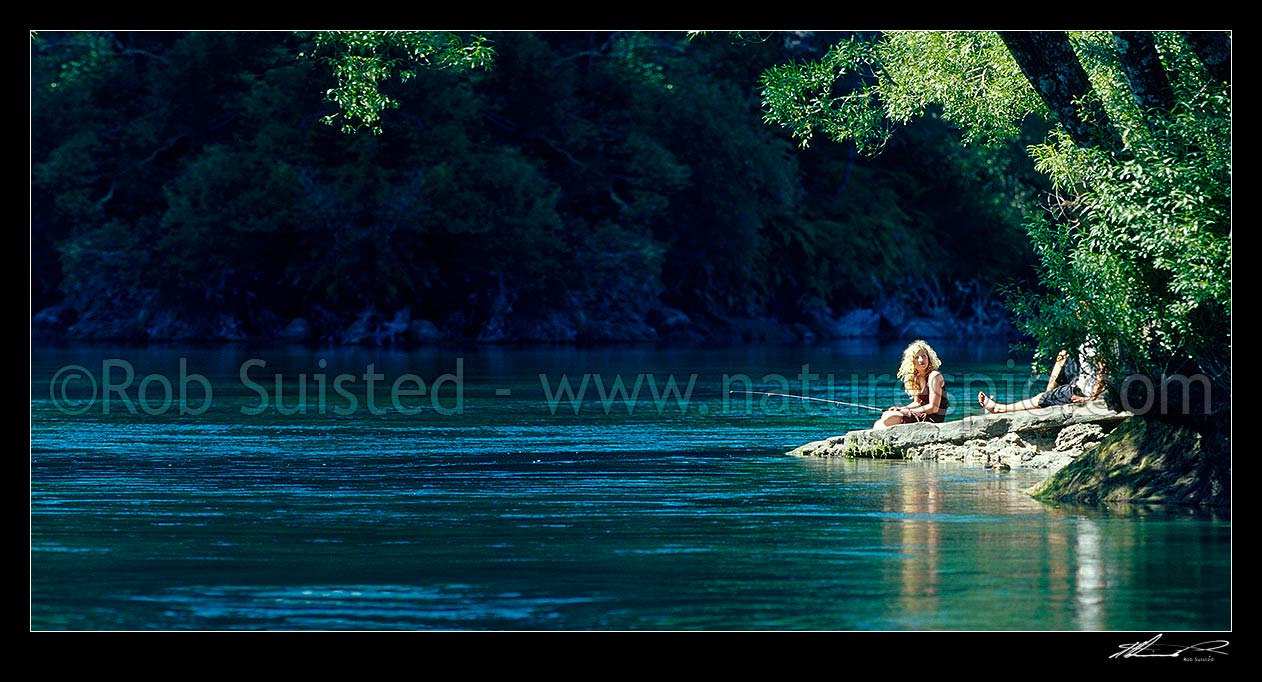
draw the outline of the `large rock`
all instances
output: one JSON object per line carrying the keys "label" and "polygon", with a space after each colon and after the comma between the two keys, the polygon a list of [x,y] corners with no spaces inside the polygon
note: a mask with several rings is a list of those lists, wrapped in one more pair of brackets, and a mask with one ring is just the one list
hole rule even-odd
{"label": "large rock", "polygon": [[646,321],[660,332],[668,330],[675,330],[690,327],[693,323],[690,317],[685,313],[675,308],[667,306],[659,306],[648,311],[646,315]]}
{"label": "large rock", "polygon": [[310,340],[312,335],[312,331],[309,322],[304,318],[299,317],[292,320],[279,332],[278,337],[280,340],[294,343],[304,343]]}
{"label": "large rock", "polygon": [[527,317],[515,316],[510,319],[507,325],[509,340],[514,341],[541,342],[574,342],[578,336],[578,331],[575,325],[572,315],[555,312],[550,312],[541,316],[533,316]]}
{"label": "large rock", "polygon": [[648,311],[645,317],[646,322],[654,329],[658,338],[674,345],[700,345],[706,342],[706,330],[683,311],[667,306],[658,306]]}
{"label": "large rock", "polygon": [[1102,440],[1105,434],[1102,425],[1095,423],[1078,423],[1067,426],[1058,433],[1055,440],[1054,449],[1060,451],[1072,450],[1076,449],[1080,450],[1089,445],[1094,444]]}
{"label": "large rock", "polygon": [[1104,503],[1125,502],[1230,505],[1231,469],[1229,445],[1207,442],[1201,434],[1187,427],[1173,425],[1156,419],[1132,416],[1121,423],[1095,447],[1027,492],[1040,499],[1080,503]]}
{"label": "large rock", "polygon": [[[908,424],[880,430],[860,430],[804,445],[788,453],[797,456],[899,458],[910,459],[950,459],[1003,468],[1017,467],[1060,468],[1098,441],[1098,437],[1132,415],[1114,411],[1102,400],[1088,403],[1058,406],[1009,413],[978,415],[940,424],[926,423]],[[1068,429],[1074,429],[1064,438],[1058,437]]]}
{"label": "large rock", "polygon": [[[801,324],[817,339],[836,339],[874,337],[879,334],[881,327],[881,316],[875,309],[861,308],[852,310],[838,317],[834,317],[831,308],[818,303],[802,311],[804,320]],[[797,335],[802,336],[801,330]]]}
{"label": "large rock", "polygon": [[342,343],[353,345],[377,343],[377,333],[384,321],[381,315],[370,309],[360,314],[345,331],[342,336]]}
{"label": "large rock", "polygon": [[840,338],[873,337],[879,333],[881,316],[876,310],[865,308],[850,311],[833,322],[833,337]]}
{"label": "large rock", "polygon": [[222,314],[218,316],[216,328],[212,338],[231,341],[242,341],[249,338],[247,334],[244,330],[242,322],[234,315],[230,314]]}
{"label": "large rock", "polygon": [[409,310],[405,308],[398,311],[389,319],[371,309],[366,310],[355,319],[342,336],[343,343],[354,345],[392,346],[402,344],[407,340],[411,319]]}
{"label": "large rock", "polygon": [[924,317],[914,317],[904,322],[898,329],[898,337],[930,339],[953,338],[963,338],[958,324],[955,320],[948,318]]}
{"label": "large rock", "polygon": [[32,317],[31,323],[34,328],[44,329],[60,333],[65,331],[78,320],[78,313],[68,302],[64,301],[55,305],[44,308]]}
{"label": "large rock", "polygon": [[901,328],[908,317],[907,307],[902,302],[895,298],[891,297],[882,297],[876,306],[876,310],[879,316],[892,328],[897,329]]}
{"label": "large rock", "polygon": [[560,341],[572,341],[584,344],[596,344],[618,342],[652,341],[658,339],[658,331],[644,321],[643,317],[631,311],[593,311],[592,315],[577,309],[573,314],[574,321],[570,323],[573,330],[567,337],[557,335],[551,340]]}
{"label": "large rock", "polygon": [[796,342],[799,338],[790,327],[781,322],[768,317],[747,318],[735,317],[728,320],[732,328],[739,336],[740,341],[745,342],[770,343],[774,344],[779,343],[787,344]]}
{"label": "large rock", "polygon": [[69,326],[66,332],[72,338],[88,340],[123,340],[128,341],[147,340],[147,335],[143,323],[139,316],[134,314],[113,314],[110,310],[102,311],[90,310],[80,316],[78,320]]}
{"label": "large rock", "polygon": [[443,340],[443,334],[434,323],[428,320],[420,319],[415,319],[410,322],[408,330],[408,340],[414,343],[427,344],[436,343]]}

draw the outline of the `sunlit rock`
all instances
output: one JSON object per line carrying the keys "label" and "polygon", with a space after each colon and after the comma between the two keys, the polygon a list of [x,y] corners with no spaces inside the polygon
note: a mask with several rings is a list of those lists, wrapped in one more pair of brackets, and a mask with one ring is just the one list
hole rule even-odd
{"label": "sunlit rock", "polygon": [[893,458],[924,460],[952,460],[1000,468],[1020,467],[1057,469],[1067,464],[1101,439],[1110,430],[1131,414],[1112,410],[1103,400],[1088,403],[1057,406],[1009,413],[978,415],[940,424],[926,423],[907,424],[881,430],[859,430],[804,445],[788,453],[797,456]]}

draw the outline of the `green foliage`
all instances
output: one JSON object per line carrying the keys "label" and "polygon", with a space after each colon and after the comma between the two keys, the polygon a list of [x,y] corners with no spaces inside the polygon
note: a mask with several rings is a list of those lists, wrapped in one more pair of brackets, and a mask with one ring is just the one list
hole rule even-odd
{"label": "green foliage", "polygon": [[[47,82],[47,88],[53,90],[87,80],[97,76],[110,66],[111,57],[116,48],[116,42],[111,34],[104,32],[83,32],[65,35],[64,39],[56,42],[44,41],[37,44],[37,49],[60,52],[64,56],[59,65],[57,76]],[[32,34],[33,43],[36,37]]]}
{"label": "green foliage", "polygon": [[426,172],[424,185],[419,194],[432,212],[427,221],[430,225],[439,226],[448,238],[447,253],[470,266],[485,270],[489,264],[494,275],[509,275],[511,282],[527,285],[531,292],[546,290],[562,270],[559,247],[563,242],[561,219],[556,210],[559,191],[542,173],[538,164],[510,148],[488,153],[472,153],[435,164]]}
{"label": "green foliage", "polygon": [[[1125,145],[1122,150],[1076,147],[1063,130],[1053,130],[1045,141],[1029,146],[1037,170],[1049,178],[1054,190],[1044,211],[1031,213],[1024,222],[1039,263],[1040,290],[1010,289],[1012,306],[1020,326],[1037,340],[1043,358],[1090,337],[1107,355],[1114,381],[1134,370],[1154,375],[1185,370],[1190,361],[1222,385],[1230,385],[1230,85],[1211,82],[1177,34],[1156,34],[1158,50],[1178,103],[1173,112],[1140,111],[1132,98],[1110,33],[1086,32],[1070,36],[1095,91]],[[789,127],[804,145],[819,131],[872,153],[889,140],[888,126],[941,106],[941,118],[962,128],[963,141],[995,142],[1014,137],[1025,117],[1045,114],[1043,106],[996,34],[984,32],[892,32],[878,39],[851,38],[834,47],[822,61],[770,69],[763,79],[767,120]]]}
{"label": "green foliage", "polygon": [[765,120],[788,128],[804,148],[819,132],[839,141],[853,141],[861,151],[872,153],[884,146],[891,134],[880,97],[881,90],[876,69],[879,61],[875,42],[865,38],[852,38],[833,46],[821,60],[771,67],[762,78]]}
{"label": "green foliage", "polygon": [[880,97],[890,120],[906,124],[932,103],[942,106],[942,119],[960,128],[965,143],[996,143],[1016,137],[1027,115],[1043,113],[1043,105],[996,33],[980,31],[899,31],[889,33],[877,52],[880,65]]}
{"label": "green foliage", "polygon": [[882,34],[878,40],[870,36],[852,37],[833,46],[821,60],[773,67],[762,78],[766,122],[785,126],[805,147],[819,132],[838,141],[853,141],[862,153],[878,153],[890,139],[893,123],[906,124],[932,104],[941,105],[944,120],[963,129],[965,142],[997,142],[1016,136],[1026,115],[1041,112],[1042,104],[996,34],[985,32],[894,31]]}
{"label": "green foliage", "polygon": [[574,250],[574,262],[582,279],[575,288],[581,310],[597,314],[610,315],[618,312],[643,314],[653,306],[662,290],[661,276],[665,247],[650,237],[633,232],[610,223],[600,223],[582,234]]}
{"label": "green foliage", "polygon": [[903,459],[903,452],[891,445],[886,439],[869,435],[858,439],[848,438],[840,454],[851,459],[861,458],[880,459]]}
{"label": "green foliage", "polygon": [[[885,287],[901,280],[910,267],[926,265],[930,276],[942,273],[935,261],[925,262],[922,254],[937,250],[937,239],[931,234],[918,234],[915,219],[902,208],[906,204],[897,194],[898,180],[889,173],[858,166],[851,170],[853,185],[802,220],[773,222],[769,225],[770,253],[774,284],[796,291],[802,302],[817,301],[841,310],[878,298]],[[818,173],[845,173],[844,168],[816,168]]]}
{"label": "green foliage", "polygon": [[[540,320],[564,319],[582,339],[617,339],[662,304],[680,308],[696,321],[755,315],[795,322],[830,306],[836,312],[872,303],[917,267],[945,280],[1012,272],[1017,265],[989,261],[981,250],[958,247],[945,233],[983,234],[997,254],[1019,233],[1004,222],[1026,189],[1006,150],[959,150],[940,141],[946,124],[932,116],[902,128],[883,158],[854,158],[849,147],[824,143],[799,152],[787,135],[762,124],[755,76],[787,55],[823,54],[819,37],[802,34],[688,40],[675,33],[496,33],[496,64],[475,76],[459,68],[419,68],[423,53],[405,47],[423,34],[322,34],[322,38],[284,33],[42,33],[32,44],[32,192],[33,304],[38,308],[63,297],[86,319],[130,321],[117,327],[140,339],[154,315],[239,319],[245,333],[265,333],[295,317],[307,317],[323,336],[370,310],[387,315],[405,309],[456,334],[477,336],[499,319],[510,337]],[[343,100],[372,108],[372,124],[338,110],[339,123],[378,128],[382,135],[349,135],[322,123],[332,109],[324,96],[329,67],[339,56],[374,58],[378,99],[352,88]],[[430,65],[460,66],[431,56]]]}
{"label": "green foliage", "polygon": [[[1039,167],[1069,199],[1056,207],[1062,217],[1054,228],[1045,216],[1030,226],[1031,239],[1044,256],[1043,283],[1049,294],[1019,308],[1024,313],[1060,308],[1052,316],[1071,321],[1070,306],[1057,306],[1048,299],[1087,301],[1091,314],[1084,330],[1116,347],[1123,367],[1155,375],[1182,370],[1182,363],[1192,358],[1220,384],[1229,385],[1229,322],[1231,313],[1230,150],[1230,99],[1226,87],[1205,83],[1198,91],[1181,91],[1177,110],[1148,122],[1130,117],[1117,118],[1129,152],[1124,158],[1095,149],[1079,149],[1060,136],[1030,149]],[[1056,336],[1032,314],[1028,326],[1048,351],[1056,342]]]}
{"label": "green foliage", "polygon": [[449,32],[396,31],[327,31],[314,33],[311,37],[314,47],[308,52],[301,52],[298,56],[319,59],[329,67],[337,84],[325,92],[326,99],[336,104],[341,112],[325,116],[322,120],[331,126],[342,120],[341,130],[349,134],[366,127],[376,135],[382,132],[381,117],[384,110],[397,107],[399,103],[381,90],[383,83],[396,76],[403,84],[415,77],[420,69],[442,69],[463,70],[487,67],[494,60],[494,48],[483,36],[472,36],[468,40]]}

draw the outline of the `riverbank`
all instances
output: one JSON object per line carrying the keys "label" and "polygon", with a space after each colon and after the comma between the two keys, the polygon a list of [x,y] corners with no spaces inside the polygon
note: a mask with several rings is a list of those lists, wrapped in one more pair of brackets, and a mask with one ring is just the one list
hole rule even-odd
{"label": "riverbank", "polygon": [[881,430],[858,430],[794,448],[789,455],[809,457],[894,458],[916,460],[951,460],[997,469],[1039,469],[1047,472],[1047,479],[1025,491],[1040,500],[1096,504],[1132,502],[1222,506],[1230,504],[1230,443],[1208,438],[1190,428],[1110,408],[1103,400],[1010,413],[971,416],[955,422],[909,424]]}
{"label": "riverbank", "polygon": [[925,422],[878,430],[856,430],[843,435],[804,445],[787,453],[796,456],[888,458],[917,460],[951,460],[991,467],[1008,469],[1016,467],[1046,469],[1053,472],[1069,464],[1089,447],[1098,443],[1119,423],[1133,415],[1127,412],[1114,411],[1103,400],[1079,405],[1066,405],[1002,414],[977,415],[939,424]]}
{"label": "riverbank", "polygon": [[675,346],[729,345],[747,343],[815,343],[838,339],[945,339],[1010,338],[1014,333],[1005,307],[974,283],[969,295],[958,300],[942,295],[915,301],[904,295],[884,295],[870,306],[838,311],[821,304],[766,315],[734,315],[682,309],[659,303],[645,310],[628,305],[599,311],[570,306],[540,314],[515,309],[512,295],[498,296],[483,309],[456,312],[441,319],[425,319],[407,308],[390,311],[333,311],[314,306],[307,314],[290,317],[264,309],[245,318],[229,312],[176,309],[159,305],[92,305],[80,310],[66,300],[32,314],[31,329],[39,339],[62,340],[146,342],[272,342],[375,347],[412,347],[456,343],[498,344],[543,343],[586,345],[633,342],[655,342]]}
{"label": "riverbank", "polygon": [[[1090,504],[1132,503],[1166,503],[1201,506],[1229,506],[1231,502],[1231,459],[1229,436],[1209,437],[1190,428],[1155,419],[1135,416],[1121,421],[1109,436],[1041,483],[1026,492],[1039,499]],[[1218,417],[1230,422],[1230,411]]]}

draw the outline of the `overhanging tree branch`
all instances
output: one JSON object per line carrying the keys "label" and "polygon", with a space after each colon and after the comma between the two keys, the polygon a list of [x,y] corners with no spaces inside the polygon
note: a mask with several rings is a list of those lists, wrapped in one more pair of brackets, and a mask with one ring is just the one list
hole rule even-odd
{"label": "overhanging tree branch", "polygon": [[[1133,98],[1140,109],[1146,116],[1155,109],[1163,115],[1172,110],[1175,104],[1175,96],[1156,49],[1155,41],[1152,32],[1119,32],[1113,32],[1114,43],[1120,59],[1123,72],[1130,87]],[[1148,119],[1150,129],[1154,125],[1154,121]]]}
{"label": "overhanging tree branch", "polygon": [[1231,83],[1231,55],[1230,32],[1202,31],[1182,32],[1182,35],[1215,80]]}
{"label": "overhanging tree branch", "polygon": [[1000,32],[1001,38],[1023,73],[1045,104],[1054,119],[1062,125],[1076,144],[1082,147],[1102,147],[1113,150],[1122,149],[1122,138],[1112,126],[1099,98],[1094,92],[1087,75],[1080,63],[1065,32]]}

